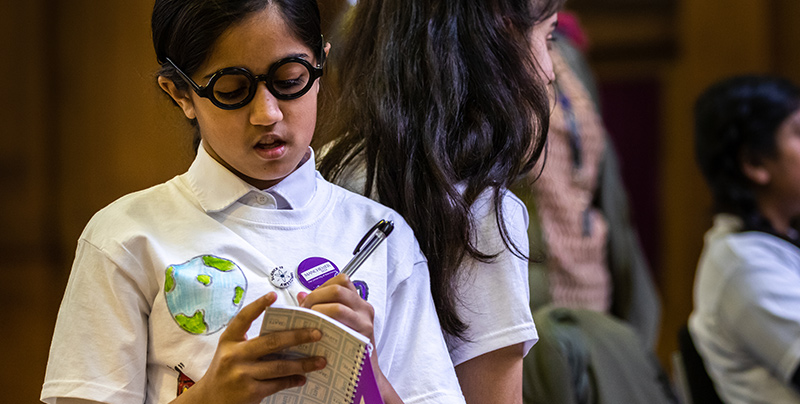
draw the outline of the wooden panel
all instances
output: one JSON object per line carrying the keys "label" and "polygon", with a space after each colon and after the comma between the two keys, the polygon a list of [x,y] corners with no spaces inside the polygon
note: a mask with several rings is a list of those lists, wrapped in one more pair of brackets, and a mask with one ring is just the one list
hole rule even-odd
{"label": "wooden panel", "polygon": [[773,0],[773,8],[771,16],[774,22],[773,27],[773,34],[771,40],[774,46],[772,47],[773,53],[770,58],[774,61],[774,69],[776,73],[791,79],[796,83],[800,83],[800,24],[796,23],[800,20],[800,3],[796,0]]}
{"label": "wooden panel", "polygon": [[3,268],[4,282],[0,283],[0,304],[5,308],[3,331],[0,335],[0,360],[4,364],[0,368],[0,388],[3,392],[3,403],[38,403],[44,377],[51,338],[53,331],[58,308],[63,292],[64,279],[58,274],[54,274],[51,268],[41,263],[32,264],[20,263],[11,268]]}
{"label": "wooden panel", "polygon": [[19,255],[24,251],[26,256],[33,255],[42,239],[46,224],[46,210],[54,205],[56,195],[47,188],[47,178],[52,168],[48,160],[52,155],[49,150],[54,113],[52,100],[48,96],[57,83],[47,76],[50,59],[47,50],[46,28],[51,16],[45,13],[43,1],[21,2],[5,2],[0,13],[0,52],[8,57],[0,58],[0,92],[3,96],[3,106],[0,110],[0,120],[3,124],[3,133],[0,137],[0,183],[4,197],[0,199],[0,222],[3,230],[0,234],[0,251],[26,259]]}
{"label": "wooden panel", "polygon": [[162,182],[185,170],[192,156],[187,125],[182,124],[183,114],[158,90],[154,74],[157,68],[150,33],[150,15],[153,2],[100,2],[89,0],[72,1],[63,10],[59,34],[59,75],[56,79],[62,84],[58,125],[62,141],[59,158],[62,164],[59,179],[62,203],[59,213],[64,250],[71,251],[80,232],[94,212],[124,194]]}
{"label": "wooden panel", "polygon": [[3,196],[0,200],[0,252],[4,258],[0,263],[3,281],[0,285],[0,304],[5,309],[3,331],[0,335],[0,389],[3,393],[3,403],[38,403],[52,330],[64,280],[52,266],[54,255],[51,247],[59,229],[52,225],[58,200],[52,179],[58,166],[54,158],[55,122],[57,101],[53,97],[59,83],[48,74],[53,71],[52,43],[55,14],[45,0],[30,0],[19,2],[4,2],[0,10],[0,54],[5,55],[0,61],[0,93],[3,97],[0,119],[4,127],[0,139],[0,188]]}
{"label": "wooden panel", "polygon": [[567,8],[577,14],[589,40],[588,58],[599,80],[642,79],[651,78],[676,56],[677,36],[675,21],[676,2],[669,0],[613,0],[609,2],[585,1],[567,1]]}
{"label": "wooden panel", "polygon": [[179,111],[173,108],[156,87],[153,74],[156,68],[149,32],[150,2],[118,2],[29,0],[21,2],[4,2],[0,14],[0,51],[5,56],[0,62],[0,91],[4,96],[0,119],[4,126],[0,144],[0,187],[3,191],[0,208],[3,232],[0,236],[0,251],[7,257],[0,266],[3,275],[2,304],[12,309],[0,341],[4,373],[1,378],[5,402],[38,402],[52,329],[78,235],[89,218],[95,211],[121,195],[165,180],[185,170],[192,155],[187,128]]}
{"label": "wooden panel", "polygon": [[631,11],[641,11],[656,10],[673,9],[678,2],[677,0],[604,0],[600,2],[596,0],[571,0],[567,3],[567,7],[577,9],[583,10],[589,13],[601,13],[606,12],[615,13],[623,13]]}
{"label": "wooden panel", "polygon": [[713,82],[731,74],[746,72],[765,72],[770,68],[770,33],[769,2],[762,0],[713,0],[695,1],[687,0],[681,3],[678,16],[680,52],[673,69],[665,76],[664,127],[661,148],[661,175],[658,180],[661,185],[663,241],[661,253],[663,270],[660,279],[664,309],[659,355],[663,363],[668,363],[669,354],[677,348],[676,338],[679,327],[685,323],[692,308],[692,287],[696,265],[702,245],[702,236],[710,225],[710,196],[694,161],[693,148],[693,125],[692,106],[699,93]]}

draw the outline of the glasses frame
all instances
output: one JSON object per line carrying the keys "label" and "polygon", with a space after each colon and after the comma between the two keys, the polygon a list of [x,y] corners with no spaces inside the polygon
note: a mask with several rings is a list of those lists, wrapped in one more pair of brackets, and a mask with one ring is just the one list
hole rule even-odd
{"label": "glasses frame", "polygon": [[[258,82],[263,81],[271,94],[276,98],[280,100],[293,100],[303,96],[310,90],[316,80],[323,75],[322,63],[315,66],[303,58],[295,57],[284,58],[271,65],[267,73],[262,75],[255,75],[245,68],[239,67],[230,67],[224,68],[212,74],[208,82],[205,86],[200,86],[190,77],[185,73],[168,57],[164,58],[192,88],[197,95],[203,98],[206,98],[219,108],[225,110],[233,110],[238,109],[250,103],[256,94]],[[302,64],[309,72],[309,80],[303,89],[293,94],[283,94],[276,91],[271,80],[277,69],[286,64],[295,62]],[[233,104],[224,104],[215,97],[212,90],[216,81],[223,76],[229,74],[240,74],[244,76],[249,80],[250,86],[248,90],[248,95],[240,102]]]}

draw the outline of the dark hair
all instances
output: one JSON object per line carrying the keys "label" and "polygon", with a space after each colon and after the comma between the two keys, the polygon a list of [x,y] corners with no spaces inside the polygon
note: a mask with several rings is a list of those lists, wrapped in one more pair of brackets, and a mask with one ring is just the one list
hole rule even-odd
{"label": "dark hair", "polygon": [[[157,74],[174,82],[177,88],[186,91],[189,85],[183,81],[173,67],[166,60],[167,56],[186,73],[191,76],[208,58],[217,40],[228,28],[241,21],[251,14],[259,11],[270,5],[275,5],[279,9],[291,31],[305,44],[315,52],[324,46],[320,29],[320,15],[316,0],[156,0],[153,9],[151,21],[152,37],[157,60],[161,67]],[[195,147],[199,141],[199,133],[195,133]],[[192,124],[196,127],[196,120],[192,120]]]}
{"label": "dark hair", "polygon": [[451,335],[462,336],[466,327],[455,311],[456,292],[454,286],[457,272],[466,254],[486,262],[497,255],[476,250],[469,209],[483,191],[490,187],[498,223],[504,242],[514,254],[524,257],[518,246],[511,245],[503,222],[500,195],[510,184],[532,168],[542,152],[549,122],[549,109],[545,84],[539,78],[529,39],[532,27],[558,10],[565,0],[522,1],[510,0],[360,0],[345,21],[332,56],[319,123],[318,138],[335,141],[320,162],[319,171],[334,183],[346,168],[363,161],[366,167],[365,195],[375,195],[380,202],[400,212],[414,230],[430,266],[432,294],[443,329]]}
{"label": "dark hair", "polygon": [[744,230],[755,230],[776,233],[771,225],[758,209],[753,185],[742,170],[742,160],[776,157],[776,133],[783,122],[800,107],[800,89],[788,80],[782,78],[759,75],[745,75],[725,79],[709,87],[698,99],[695,105],[695,150],[697,163],[712,193],[715,212],[736,215],[744,221]]}

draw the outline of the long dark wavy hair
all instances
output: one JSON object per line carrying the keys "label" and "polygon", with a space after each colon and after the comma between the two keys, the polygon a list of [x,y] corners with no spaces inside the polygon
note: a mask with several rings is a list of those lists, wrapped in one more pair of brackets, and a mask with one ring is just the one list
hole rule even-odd
{"label": "long dark wavy hair", "polygon": [[742,171],[742,158],[756,159],[776,157],[776,133],[783,122],[800,107],[800,88],[786,79],[762,75],[743,75],[722,80],[709,87],[697,100],[694,108],[695,120],[695,148],[696,160],[712,193],[715,212],[732,214],[742,219],[745,231],[763,231],[786,239],[785,235],[779,235],[759,210],[753,184]]}
{"label": "long dark wavy hair", "polygon": [[515,255],[523,256],[519,247],[510,242],[502,217],[501,192],[535,165],[545,144],[550,112],[545,82],[541,82],[531,50],[530,34],[533,26],[558,12],[565,0],[518,1],[514,0],[360,0],[346,20],[331,53],[317,133],[320,138],[335,141],[319,163],[321,175],[336,183],[345,169],[364,162],[366,169],[364,192],[400,213],[414,230],[429,264],[433,297],[443,330],[460,338],[467,327],[454,309],[458,297],[453,283],[466,255],[485,261],[491,261],[498,253],[480,251],[475,247],[470,208],[481,193],[490,188],[498,227],[506,245]]}

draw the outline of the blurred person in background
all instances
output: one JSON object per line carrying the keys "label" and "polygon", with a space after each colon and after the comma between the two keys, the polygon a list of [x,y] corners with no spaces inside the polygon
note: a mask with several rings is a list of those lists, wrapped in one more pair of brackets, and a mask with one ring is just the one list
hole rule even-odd
{"label": "blurred person in background", "polygon": [[759,75],[747,75],[729,78],[714,84],[701,95],[695,105],[695,145],[697,162],[712,193],[715,213],[713,227],[706,233],[703,251],[698,264],[694,288],[694,309],[689,320],[690,334],[720,397],[725,403],[800,403],[798,366],[800,359],[800,238],[797,219],[800,215],[800,88],[785,79]]}
{"label": "blurred person in background", "polygon": [[630,217],[626,195],[613,145],[602,120],[594,78],[583,53],[589,44],[574,14],[561,12],[551,52],[556,80],[552,88],[553,108],[544,163],[536,168],[512,189],[526,202],[531,220],[529,231],[531,259],[529,270],[531,294],[531,308],[541,339],[524,360],[524,399],[526,403],[667,403],[675,401],[666,376],[652,351],[658,333],[660,304],[646,259]]}

